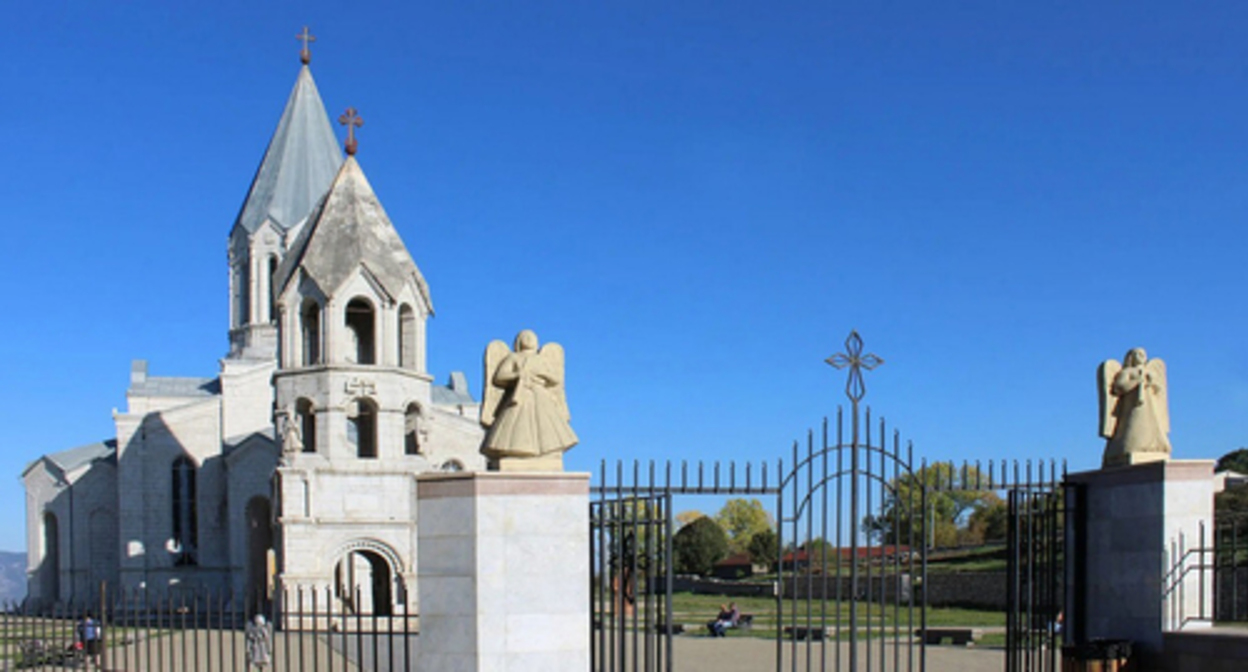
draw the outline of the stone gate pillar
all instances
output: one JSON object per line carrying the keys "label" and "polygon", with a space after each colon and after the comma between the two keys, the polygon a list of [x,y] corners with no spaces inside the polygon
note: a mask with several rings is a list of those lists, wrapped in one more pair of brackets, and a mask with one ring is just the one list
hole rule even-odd
{"label": "stone gate pillar", "polygon": [[1214,460],[1172,460],[1069,474],[1065,482],[1073,487],[1067,494],[1078,498],[1070,532],[1074,540],[1070,579],[1072,594],[1068,595],[1067,624],[1077,642],[1098,638],[1131,640],[1144,662],[1161,654],[1164,631],[1208,626],[1212,608],[1212,582],[1209,576],[1201,577],[1199,554],[1175,552],[1181,542],[1186,552],[1198,547],[1203,523],[1206,544],[1212,546],[1214,502]]}
{"label": "stone gate pillar", "polygon": [[419,508],[417,582],[420,604],[419,670],[523,671],[527,670],[588,671],[590,626],[588,485],[589,473],[458,472],[421,474],[418,478],[418,504]]}

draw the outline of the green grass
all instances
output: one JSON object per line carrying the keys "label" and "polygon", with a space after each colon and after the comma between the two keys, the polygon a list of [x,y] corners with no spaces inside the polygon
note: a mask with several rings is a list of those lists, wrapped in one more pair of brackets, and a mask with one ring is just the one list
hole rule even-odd
{"label": "green grass", "polygon": [[[698,595],[690,593],[678,593],[672,596],[672,622],[685,625],[688,632],[703,632],[705,624],[719,613],[721,605],[733,600],[741,613],[753,615],[753,627],[748,630],[729,631],[733,636],[774,637],[779,622],[775,598],[753,597],[730,598],[720,595]],[[916,607],[912,613],[907,609],[861,603],[857,607],[857,616],[860,630],[865,630],[869,618],[872,630],[878,630],[883,616],[883,626],[890,637],[894,627],[903,632],[909,630],[913,619],[913,627],[917,628],[922,618],[921,610]],[[1005,614],[1001,611],[985,611],[955,608],[927,608],[927,621],[930,626],[1000,627],[1005,625]],[[850,617],[850,605],[829,600],[826,604],[816,601],[809,603],[811,623],[827,623],[834,627],[839,617],[842,628],[847,629]],[[807,619],[807,602],[786,600],[783,604],[784,622],[802,625]],[[658,601],[649,604],[644,597],[637,603],[637,624],[643,625],[649,612],[651,620],[661,605]],[[630,616],[627,621],[631,628],[634,618]],[[609,620],[613,617],[609,614],[600,614]]]}

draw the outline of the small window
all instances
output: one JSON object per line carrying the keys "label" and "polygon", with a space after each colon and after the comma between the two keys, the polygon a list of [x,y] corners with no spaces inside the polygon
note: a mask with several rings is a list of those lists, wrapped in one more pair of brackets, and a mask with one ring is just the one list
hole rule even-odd
{"label": "small window", "polygon": [[197,527],[196,494],[196,470],[192,461],[183,455],[172,463],[172,495],[171,499],[173,520],[170,550],[175,554],[174,564],[178,566],[196,565]]}
{"label": "small window", "polygon": [[460,472],[464,471],[463,464],[456,460],[448,460],[447,462],[443,463],[440,469],[444,472]]}
{"label": "small window", "polygon": [[316,437],[316,418],[312,402],[304,397],[297,401],[296,412],[301,432],[302,450],[306,453],[313,453],[317,452]]}
{"label": "small window", "polygon": [[277,301],[278,289],[275,285],[277,278],[278,260],[275,255],[270,255],[268,259],[269,315],[269,323],[276,324],[278,320]]}
{"label": "small window", "polygon": [[362,298],[355,298],[350,301],[346,308],[345,319],[349,340],[348,361],[360,364],[375,364],[375,315],[372,305],[366,300]]}
{"label": "small window", "polygon": [[352,403],[353,408],[348,416],[347,431],[348,443],[356,447],[357,457],[364,459],[374,459],[378,457],[376,432],[377,428],[376,418],[377,414],[376,406],[369,399],[359,399]]}
{"label": "small window", "polygon": [[320,306],[314,301],[310,299],[305,302],[301,311],[302,360],[303,365],[310,366],[320,363]]}
{"label": "small window", "polygon": [[416,455],[421,454],[423,439],[422,433],[425,431],[423,415],[419,404],[413,403],[407,407],[405,414],[404,443],[405,455]]}

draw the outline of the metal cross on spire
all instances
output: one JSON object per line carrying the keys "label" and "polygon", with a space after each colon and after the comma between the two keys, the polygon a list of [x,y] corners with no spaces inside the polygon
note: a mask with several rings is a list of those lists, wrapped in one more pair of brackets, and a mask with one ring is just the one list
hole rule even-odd
{"label": "metal cross on spire", "polygon": [[884,363],[883,359],[873,354],[862,355],[863,342],[856,330],[852,330],[845,342],[846,352],[836,354],[824,360],[830,365],[837,369],[849,368],[849,375],[846,387],[846,394],[855,405],[865,396],[866,387],[862,377],[861,369],[865,369],[869,371]]}
{"label": "metal cross on spire", "polygon": [[363,119],[359,117],[356,109],[350,106],[339,119],[339,123],[346,126],[348,130],[348,137],[345,143],[345,150],[348,155],[355,155],[357,148],[357,144],[354,134],[354,129],[363,125]]}
{"label": "metal cross on spire", "polygon": [[295,36],[303,43],[300,55],[301,62],[305,65],[310,63],[311,56],[309,46],[310,43],[316,40],[315,36],[311,35],[307,26],[304,26],[301,34]]}

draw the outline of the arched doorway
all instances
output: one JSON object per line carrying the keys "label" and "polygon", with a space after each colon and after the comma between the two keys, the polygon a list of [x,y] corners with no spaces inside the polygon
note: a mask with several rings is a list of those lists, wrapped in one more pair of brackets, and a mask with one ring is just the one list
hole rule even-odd
{"label": "arched doorway", "polygon": [[269,609],[269,557],[273,544],[273,533],[270,501],[262,496],[255,496],[248,502],[245,514],[247,539],[246,606],[249,613],[267,613]]}
{"label": "arched doorway", "polygon": [[43,561],[40,568],[41,576],[41,597],[49,604],[55,603],[60,597],[59,537],[59,525],[56,515],[51,512],[45,512],[43,519]]}
{"label": "arched doorway", "polygon": [[356,549],[348,552],[335,566],[335,594],[342,602],[345,613],[372,614],[379,616],[393,616],[394,592],[394,573],[389,561],[378,552],[368,549]]}

